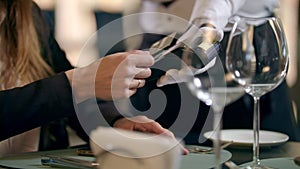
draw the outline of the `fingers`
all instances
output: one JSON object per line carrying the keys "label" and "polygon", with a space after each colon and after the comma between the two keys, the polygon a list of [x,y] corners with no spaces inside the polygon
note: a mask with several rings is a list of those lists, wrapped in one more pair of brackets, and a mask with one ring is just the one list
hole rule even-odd
{"label": "fingers", "polygon": [[132,122],[134,126],[133,129],[139,131],[147,132],[149,133],[160,134],[175,138],[172,132],[162,127],[160,124],[153,120],[148,118],[149,117],[143,116],[137,116],[130,119]]}
{"label": "fingers", "polygon": [[154,64],[154,60],[152,55],[147,51],[136,50],[134,51],[129,52],[130,56],[131,57],[133,62],[136,66],[136,67],[141,68],[145,68],[145,67],[147,68],[153,65]]}
{"label": "fingers", "polygon": [[145,84],[146,83],[144,79],[133,79],[131,83],[130,84],[129,89],[135,89],[143,87]]}
{"label": "fingers", "polygon": [[223,37],[223,31],[218,31],[217,29],[210,27],[203,27],[201,28],[200,28],[203,33],[202,33],[205,38],[211,42],[216,41],[220,41]]}
{"label": "fingers", "polygon": [[133,95],[137,92],[137,88],[132,88],[134,89],[129,89],[128,92],[128,97],[126,98],[128,98]]}
{"label": "fingers", "polygon": [[[114,123],[114,127],[120,128],[128,130],[144,132],[148,133],[159,134],[166,136],[172,139],[176,139],[173,133],[167,129],[163,128],[160,124],[153,120],[148,118],[145,116],[134,116],[136,117],[128,118],[123,118],[118,120]],[[184,155],[188,154],[188,150],[186,149],[180,144],[182,152]]]}
{"label": "fingers", "polygon": [[[154,61],[152,56],[147,52],[137,50],[129,52],[122,52],[113,54],[105,57],[99,60],[97,64],[91,64],[88,69],[86,74],[92,76],[90,72],[91,67],[95,67],[97,73],[95,81],[95,91],[96,97],[101,99],[106,100],[118,99],[127,98],[135,94],[137,89],[143,87],[145,84],[145,78],[147,78],[151,75],[151,71],[149,67],[153,65]],[[87,83],[90,81],[83,81]]]}
{"label": "fingers", "polygon": [[139,79],[143,78],[147,78],[151,76],[151,69],[149,68],[137,68],[137,72],[138,72],[135,76],[135,78]]}
{"label": "fingers", "polygon": [[[148,120],[148,122],[140,123],[135,123],[133,130],[138,131],[150,133],[159,134],[163,135],[172,139],[176,139],[173,133],[169,130],[164,128],[158,123],[153,120],[147,118],[147,117],[142,116],[141,118],[145,118],[146,122]],[[181,147],[182,153],[183,155],[187,155],[189,152],[184,146],[180,144],[180,149]]]}

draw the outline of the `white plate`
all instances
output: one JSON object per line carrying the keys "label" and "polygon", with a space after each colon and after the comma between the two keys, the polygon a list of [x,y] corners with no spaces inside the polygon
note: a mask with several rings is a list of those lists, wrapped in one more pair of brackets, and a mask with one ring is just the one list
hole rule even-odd
{"label": "white plate", "polygon": [[[232,147],[233,146],[241,146],[252,147],[253,143],[253,130],[243,129],[229,129],[225,130],[221,130],[221,142],[224,143],[233,141]],[[288,135],[281,133],[272,131],[260,130],[260,140],[259,142],[261,147],[268,146],[277,146],[288,141],[289,137]],[[207,139],[213,140],[215,139],[215,135],[214,131],[209,131],[204,134],[204,137],[209,138]]]}

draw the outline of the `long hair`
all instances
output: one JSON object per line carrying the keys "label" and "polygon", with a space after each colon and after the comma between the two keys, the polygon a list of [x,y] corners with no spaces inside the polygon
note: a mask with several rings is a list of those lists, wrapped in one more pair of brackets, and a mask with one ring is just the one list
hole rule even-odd
{"label": "long hair", "polygon": [[54,74],[52,69],[45,61],[41,56],[41,52],[39,40],[35,27],[32,14],[32,0],[0,0],[0,89],[2,90],[25,85],[26,84],[49,76],[50,75]]}

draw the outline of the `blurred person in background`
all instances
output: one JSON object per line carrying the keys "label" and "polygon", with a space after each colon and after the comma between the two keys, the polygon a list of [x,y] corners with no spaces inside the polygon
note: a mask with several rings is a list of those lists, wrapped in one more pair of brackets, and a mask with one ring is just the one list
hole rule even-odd
{"label": "blurred person in background", "polygon": [[[55,36],[59,44],[65,50],[68,59],[73,66],[80,67],[88,64],[100,57],[117,52],[124,51],[125,47],[122,42],[109,51],[112,53],[104,53],[103,49],[112,41],[121,39],[123,35],[122,27],[121,23],[113,27],[111,26],[109,35],[105,34],[97,35],[99,37],[93,41],[89,38],[96,35],[94,33],[110,22],[120,18],[124,15],[130,14],[134,11],[138,11],[141,1],[139,0],[109,0],[111,1],[103,0],[67,0],[63,1],[43,0],[34,0],[50,18],[52,23],[51,25],[55,31]],[[81,47],[89,40],[90,49],[88,55],[83,58],[79,58]]]}
{"label": "blurred person in background", "polygon": [[[195,2],[195,0],[143,0],[140,11],[142,13],[152,13],[154,14],[148,15],[141,15],[140,20],[140,26],[143,31],[146,32],[143,36],[143,39],[140,48],[148,48],[155,42],[159,40],[166,35],[170,34],[174,32],[183,33],[187,29],[188,25],[188,21],[191,15]],[[184,24],[181,20],[187,21]],[[153,12],[157,13],[155,15]]]}

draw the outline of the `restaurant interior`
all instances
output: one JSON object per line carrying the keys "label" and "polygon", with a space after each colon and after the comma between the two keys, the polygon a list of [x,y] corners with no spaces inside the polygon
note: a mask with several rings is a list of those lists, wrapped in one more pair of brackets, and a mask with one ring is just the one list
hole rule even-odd
{"label": "restaurant interior", "polygon": [[[140,0],[129,0],[125,2],[124,0],[113,0],[109,1],[101,0],[96,1],[98,6],[88,6],[89,1],[86,2],[81,0],[66,0],[62,2],[58,1],[44,0],[35,0],[38,4],[53,20],[55,24],[56,38],[61,47],[65,50],[70,61],[75,66],[81,66],[80,63],[77,63],[80,50],[84,44],[93,33],[108,23],[120,18],[120,17],[134,13],[138,11],[141,4]],[[300,64],[299,57],[300,53],[299,44],[299,39],[300,30],[298,25],[299,21],[299,4],[298,0],[292,0],[288,1],[280,0],[280,9],[277,11],[283,23],[287,39],[290,56],[290,60],[288,74],[286,78],[290,91],[290,95],[292,99],[294,108],[295,118],[297,122],[300,121],[300,97],[299,93],[300,87],[299,79],[300,77],[299,73],[300,69],[299,64]],[[122,39],[124,32],[122,23],[118,23],[117,27],[112,30],[112,34],[107,37],[100,37],[106,40],[113,39]],[[120,44],[113,52],[128,50],[134,48],[134,45],[126,47],[126,44]],[[91,51],[91,58],[97,58],[101,49],[94,48],[95,51]],[[71,146],[73,142],[71,138]],[[138,27],[138,24],[133,26]]]}
{"label": "restaurant interior", "polygon": [[[34,0],[41,8],[47,17],[52,21],[52,25],[55,31],[55,37],[61,47],[66,53],[68,59],[74,67],[81,67],[87,65],[96,59],[111,53],[133,50],[137,48],[143,38],[139,36],[114,44],[114,47],[107,52],[107,47],[105,43],[110,44],[124,38],[126,33],[125,27],[129,25],[120,21],[115,22],[113,27],[110,27],[110,34],[101,34],[96,41],[91,40],[96,31],[117,20],[125,16],[129,16],[139,12],[143,0],[63,0],[59,1],[55,0]],[[295,128],[300,131],[300,30],[300,4],[299,0],[280,0],[280,8],[275,12],[281,19],[287,40],[289,55],[289,61],[288,72],[286,78],[289,92],[289,96],[292,101],[293,117],[291,117],[295,122]],[[286,140],[278,143],[261,144],[261,152],[260,157],[264,165],[270,165],[270,168],[285,168],[300,169],[300,132],[297,137],[290,141]],[[214,166],[214,153],[202,153],[203,158],[197,160],[197,156],[193,156],[193,152],[198,150],[194,147],[189,147],[190,154],[188,158],[181,160],[180,164],[175,162],[179,159],[174,156],[174,152],[167,153],[159,156],[161,160],[154,158],[150,158],[144,161],[144,164],[149,166],[141,168],[166,168],[175,169],[184,168],[188,169],[199,168],[220,168]],[[242,143],[240,145],[225,147],[221,152],[221,156],[219,160],[224,164],[221,168],[225,168],[238,169],[237,165],[243,164],[252,160],[252,142],[246,149]],[[119,161],[118,164],[107,163],[108,168],[138,168],[139,160],[130,160],[122,158],[117,155],[110,158]],[[67,127],[68,137],[68,148],[77,148],[86,145],[87,141],[83,140],[71,127]],[[84,55],[88,57],[80,58],[82,50],[87,41],[94,43]],[[67,149],[57,151],[57,155],[62,155],[75,156],[76,153],[71,153]],[[137,142],[135,147],[144,146],[144,151],[150,150],[152,142],[150,141],[142,145]],[[10,164],[9,158],[3,159],[0,163],[0,167],[6,168],[3,164]],[[130,27],[138,30],[142,29],[139,25],[132,22]],[[203,146],[213,146],[212,140],[208,140]],[[98,147],[94,145],[94,153],[100,151]],[[279,159],[276,161],[263,161],[263,159]],[[84,160],[90,160],[90,156],[82,156]],[[100,162],[96,157],[97,162],[101,163],[104,158],[101,157]],[[173,161],[172,165],[170,163],[164,164],[169,160]],[[286,159],[294,161],[291,165]],[[87,168],[95,168],[98,166],[89,166]],[[135,137],[140,137],[139,132]],[[102,131],[104,136],[107,133]],[[122,166],[122,161],[126,166]],[[298,165],[296,160],[298,156]],[[32,157],[28,154],[28,158]],[[128,134],[125,131],[124,135]],[[126,140],[126,137],[121,139]],[[149,145],[148,149],[146,144]]]}

